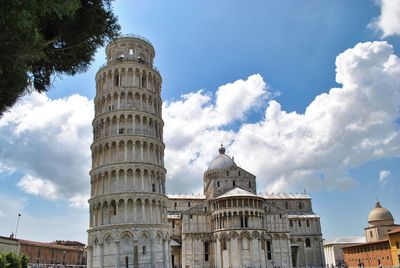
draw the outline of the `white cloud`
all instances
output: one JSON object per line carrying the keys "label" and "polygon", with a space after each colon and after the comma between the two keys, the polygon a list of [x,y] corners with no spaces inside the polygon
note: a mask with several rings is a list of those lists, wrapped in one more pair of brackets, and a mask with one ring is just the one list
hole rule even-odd
{"label": "white cloud", "polygon": [[400,35],[400,1],[396,0],[381,0],[377,2],[380,4],[381,11],[381,15],[373,20],[368,26],[382,33],[382,38],[387,37],[391,35]]}
{"label": "white cloud", "polygon": [[379,173],[379,183],[383,185],[387,183],[387,179],[391,174],[392,173],[388,170],[381,170]]}
{"label": "white cloud", "polygon": [[33,93],[25,97],[0,119],[0,172],[16,171],[24,175],[18,185],[26,192],[52,199],[62,198],[69,199],[77,195],[87,195],[89,191],[90,150],[89,148],[92,138],[91,120],[93,119],[93,102],[84,97],[77,95],[73,95],[66,98],[51,100],[44,94]]}
{"label": "white cloud", "polygon": [[[258,190],[263,191],[274,191],[312,189],[346,189],[355,183],[347,173],[348,169],[378,158],[400,155],[400,139],[398,122],[400,97],[400,62],[390,45],[385,42],[370,42],[359,44],[339,55],[336,61],[336,81],[342,84],[342,88],[334,88],[318,96],[309,104],[304,113],[286,112],[276,100],[266,101],[270,93],[263,78],[257,74],[219,87],[215,94],[200,91],[188,93],[178,100],[164,102],[163,117],[165,122],[164,139],[166,146],[165,158],[168,180],[168,192],[202,192],[202,175],[210,161],[214,157],[221,142],[226,145],[228,154],[235,156],[236,163],[258,176]],[[91,121],[93,117],[92,100],[76,95],[64,99],[50,100],[44,95],[34,94],[25,98],[0,120],[0,161],[2,170],[14,170],[24,174],[27,179],[19,184],[25,191],[35,194],[42,187],[50,187],[58,198],[68,200],[73,207],[85,206],[89,188],[90,152],[89,148],[92,138]],[[246,116],[255,110],[265,109],[264,116],[254,123],[245,122]],[[37,188],[29,188],[30,183]]]}
{"label": "white cloud", "polygon": [[[342,88],[334,88],[316,97],[308,106],[304,114],[283,111],[278,101],[270,101],[265,112],[265,117],[255,123],[240,123],[237,131],[226,131],[227,126],[242,116],[223,114],[218,106],[220,94],[216,94],[216,104],[213,103],[213,96],[202,92],[191,93],[174,102],[167,103],[164,107],[166,154],[166,164],[170,180],[168,191],[201,191],[202,174],[207,167],[207,163],[217,154],[218,142],[224,142],[228,147],[228,154],[234,155],[237,164],[257,175],[260,190],[274,191],[329,188],[330,189],[345,189],[354,184],[354,180],[347,175],[347,169],[384,156],[400,155],[400,138],[398,124],[400,96],[400,62],[398,57],[394,55],[392,46],[384,42],[370,42],[359,44],[339,55],[336,61],[337,82],[343,84]],[[249,83],[249,88],[241,89],[243,96],[255,85],[265,85],[261,76],[257,75],[258,83]],[[266,92],[253,98],[254,104],[262,101]],[[244,107],[243,114],[255,107],[250,105]],[[240,105],[241,99],[234,97],[232,101]],[[221,117],[225,120],[214,120]]]}
{"label": "white cloud", "polygon": [[47,199],[51,200],[55,200],[59,198],[58,193],[57,187],[51,181],[45,180],[39,178],[35,178],[29,175],[24,175],[21,179],[17,184],[21,189],[27,193]]}
{"label": "white cloud", "polygon": [[80,208],[88,208],[88,199],[91,197],[88,195],[82,195],[79,194],[75,195],[70,198],[69,199],[70,205],[71,207]]}
{"label": "white cloud", "polygon": [[269,96],[269,92],[263,78],[258,74],[249,77],[245,80],[239,80],[219,87],[215,95],[201,91],[193,92],[182,96],[181,100],[170,102],[165,102],[163,109],[163,120],[165,121],[164,134],[164,140],[166,144],[165,159],[170,188],[169,191],[182,192],[192,191],[197,192],[201,191],[200,185],[202,179],[201,175],[211,157],[216,153],[216,144],[223,142],[226,144],[232,142],[235,134],[233,131],[220,129],[221,127],[226,126],[236,121],[244,119],[247,113],[266,104],[264,100]]}

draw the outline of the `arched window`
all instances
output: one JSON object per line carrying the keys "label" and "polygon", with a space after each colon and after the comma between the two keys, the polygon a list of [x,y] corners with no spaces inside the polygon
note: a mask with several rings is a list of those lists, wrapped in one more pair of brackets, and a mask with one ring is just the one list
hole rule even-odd
{"label": "arched window", "polygon": [[220,181],[217,181],[217,187],[220,187]]}
{"label": "arched window", "polygon": [[306,238],[305,241],[306,247],[311,247],[311,240],[308,238]]}

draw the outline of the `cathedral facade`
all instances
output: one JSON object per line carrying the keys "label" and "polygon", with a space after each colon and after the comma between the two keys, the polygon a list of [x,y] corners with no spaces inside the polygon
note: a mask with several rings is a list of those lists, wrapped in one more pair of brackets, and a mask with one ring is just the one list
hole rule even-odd
{"label": "cathedral facade", "polygon": [[236,164],[233,159],[226,155],[223,145],[204,173],[204,193],[200,195],[166,195],[165,183],[164,152],[161,89],[162,77],[153,64],[155,50],[148,40],[135,36],[124,36],[109,43],[106,48],[107,63],[100,68],[96,75],[95,117],[93,121],[92,168],[90,172],[91,184],[91,196],[89,200],[90,222],[88,233],[87,268],[186,268],[311,267],[324,266],[320,217],[312,211],[311,198],[305,194],[257,194],[256,177]]}
{"label": "cathedral facade", "polygon": [[231,268],[254,267],[324,267],[323,250],[323,243],[319,216],[313,213],[311,199],[307,194],[257,194],[256,177],[236,164],[233,159],[225,154],[225,149],[222,145],[218,154],[210,163],[203,176],[204,194],[200,195],[168,195],[168,220],[171,226],[171,254],[172,267],[194,268],[201,267]]}

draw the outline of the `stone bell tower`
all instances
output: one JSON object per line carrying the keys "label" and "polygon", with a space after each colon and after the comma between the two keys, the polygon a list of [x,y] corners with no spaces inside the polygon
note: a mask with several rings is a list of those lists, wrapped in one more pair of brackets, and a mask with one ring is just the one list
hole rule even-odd
{"label": "stone bell tower", "polygon": [[88,230],[88,268],[137,268],[141,267],[170,268],[170,251],[169,228],[166,211],[167,199],[165,192],[165,180],[163,130],[161,90],[162,77],[153,64],[155,51],[151,43],[144,38],[136,36],[123,36],[112,41],[106,46],[107,63],[100,68],[96,75],[95,117],[93,121],[92,166],[90,173],[91,182],[90,215],[90,226]]}

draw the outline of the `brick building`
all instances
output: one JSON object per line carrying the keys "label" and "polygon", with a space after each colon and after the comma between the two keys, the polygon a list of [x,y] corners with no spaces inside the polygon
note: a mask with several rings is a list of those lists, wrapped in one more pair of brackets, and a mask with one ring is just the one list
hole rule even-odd
{"label": "brick building", "polygon": [[[61,264],[65,266],[86,266],[86,259],[85,244],[75,241],[58,241],[47,243],[27,240],[4,237],[0,236],[0,253],[7,253],[11,251],[17,254],[23,254],[29,256],[29,263],[34,266],[36,264],[40,266],[43,266],[55,264]],[[14,250],[10,250],[10,244],[12,244]]]}
{"label": "brick building", "polygon": [[345,247],[343,248],[344,262],[349,267],[399,267],[399,257],[400,253],[399,249],[400,243],[400,226],[394,223],[394,219],[390,211],[380,205],[379,201],[377,201],[375,208],[372,209],[368,217],[368,227],[365,228],[366,243],[362,243]]}

